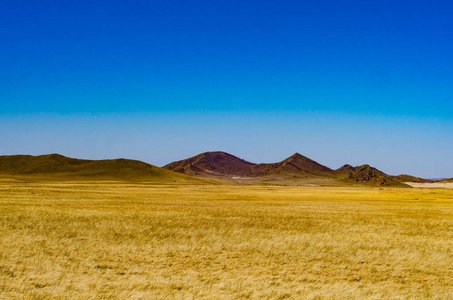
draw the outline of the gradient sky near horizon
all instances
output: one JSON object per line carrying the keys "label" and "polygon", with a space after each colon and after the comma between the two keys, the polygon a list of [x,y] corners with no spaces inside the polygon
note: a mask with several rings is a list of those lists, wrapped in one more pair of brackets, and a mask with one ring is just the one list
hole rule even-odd
{"label": "gradient sky near horizon", "polygon": [[453,2],[449,1],[208,1],[42,1],[2,0],[0,6],[0,155],[60,153],[72,157],[97,159],[122,157],[142,160],[159,166],[206,151],[222,150],[254,162],[276,162],[298,152],[332,168],[337,168],[346,163],[357,165],[367,163],[390,174],[406,173],[429,178],[453,177],[453,17]]}

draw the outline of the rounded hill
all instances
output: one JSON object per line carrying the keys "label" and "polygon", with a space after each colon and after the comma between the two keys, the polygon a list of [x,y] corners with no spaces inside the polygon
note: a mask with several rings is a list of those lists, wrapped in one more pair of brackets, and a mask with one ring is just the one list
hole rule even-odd
{"label": "rounded hill", "polygon": [[139,181],[149,181],[162,183],[183,182],[194,182],[201,183],[203,180],[174,172],[149,164],[137,160],[123,159],[95,160],[88,160],[71,158],[57,154],[51,154],[38,156],[24,155],[0,156],[0,174],[5,175],[16,175],[32,177],[47,178],[74,179],[95,180],[116,180]]}

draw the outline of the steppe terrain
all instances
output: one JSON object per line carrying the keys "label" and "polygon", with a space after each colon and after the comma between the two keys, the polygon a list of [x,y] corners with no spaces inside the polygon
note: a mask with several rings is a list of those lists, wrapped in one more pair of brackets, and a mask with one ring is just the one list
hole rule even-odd
{"label": "steppe terrain", "polygon": [[0,186],[0,299],[340,299],[451,299],[453,294],[453,190],[443,189],[360,187],[320,187],[208,184],[155,184],[96,181],[30,181],[2,178]]}

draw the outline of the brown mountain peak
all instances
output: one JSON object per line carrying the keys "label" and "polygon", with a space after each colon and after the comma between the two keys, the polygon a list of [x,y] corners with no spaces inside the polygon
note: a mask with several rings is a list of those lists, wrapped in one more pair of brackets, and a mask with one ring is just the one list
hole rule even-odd
{"label": "brown mountain peak", "polygon": [[320,164],[315,161],[308,158],[296,152],[296,153],[281,162],[276,164],[274,168],[282,168],[288,171],[301,171],[311,173],[322,173],[329,172],[333,171],[329,168]]}
{"label": "brown mountain peak", "polygon": [[297,152],[295,153],[291,156],[289,157],[292,158],[304,157],[304,156]]}
{"label": "brown mountain peak", "polygon": [[296,153],[285,159],[280,163],[282,163],[286,162],[287,163],[291,162],[295,163],[307,161],[311,161],[312,160],[298,153]]}
{"label": "brown mountain peak", "polygon": [[166,169],[190,175],[209,177],[244,176],[250,173],[250,168],[256,164],[244,160],[225,152],[219,151],[212,151],[210,152],[205,152],[190,158],[174,162],[163,167]]}

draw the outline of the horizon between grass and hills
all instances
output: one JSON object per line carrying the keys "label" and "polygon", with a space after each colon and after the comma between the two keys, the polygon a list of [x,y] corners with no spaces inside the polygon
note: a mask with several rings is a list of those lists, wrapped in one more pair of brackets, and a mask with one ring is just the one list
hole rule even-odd
{"label": "horizon between grass and hills", "polygon": [[202,184],[237,183],[317,186],[343,186],[358,185],[400,187],[418,186],[423,187],[450,187],[453,178],[445,179],[426,179],[405,174],[395,175],[389,175],[367,164],[355,167],[347,164],[335,170],[325,166],[302,155],[297,153],[277,163],[253,163],[239,158],[231,154],[220,151],[211,151],[170,163],[162,167],[158,167],[141,161],[121,158],[117,159],[93,160],[71,158],[58,154],[51,154],[34,156],[30,155],[10,155],[0,156],[0,176],[26,180],[38,179],[71,180],[105,180],[138,181],[155,183]]}

